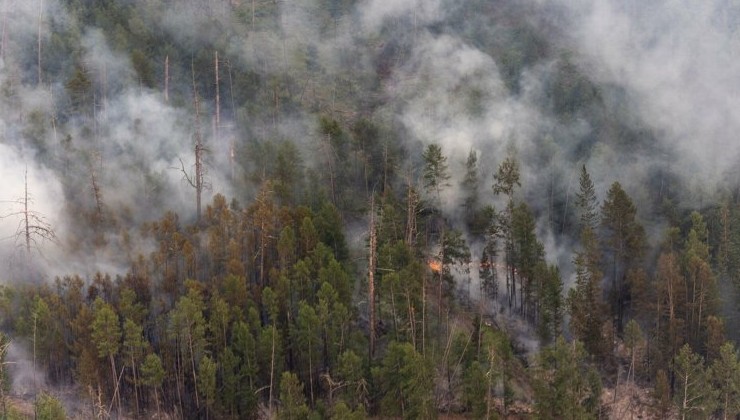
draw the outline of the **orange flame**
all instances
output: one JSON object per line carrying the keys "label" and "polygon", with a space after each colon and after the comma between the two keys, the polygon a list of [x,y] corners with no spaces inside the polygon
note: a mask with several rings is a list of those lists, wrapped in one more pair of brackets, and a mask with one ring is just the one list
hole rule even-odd
{"label": "orange flame", "polygon": [[442,263],[436,260],[430,260],[428,264],[431,270],[437,273],[441,272],[442,268]]}

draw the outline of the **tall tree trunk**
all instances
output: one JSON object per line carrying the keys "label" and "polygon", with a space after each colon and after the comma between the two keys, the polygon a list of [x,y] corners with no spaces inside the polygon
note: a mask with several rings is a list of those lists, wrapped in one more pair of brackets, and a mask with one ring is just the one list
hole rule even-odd
{"label": "tall tree trunk", "polygon": [[199,401],[197,379],[197,375],[194,357],[194,352],[192,338],[192,332],[188,326],[188,342],[190,357],[193,380],[193,382],[195,399],[197,408],[200,408]]}
{"label": "tall tree trunk", "polygon": [[169,55],[166,55],[165,59],[164,68],[164,99],[165,103],[169,103]]}
{"label": "tall tree trunk", "polygon": [[120,394],[118,392],[118,376],[116,373],[116,369],[113,354],[109,354],[109,358],[111,366],[112,372],[112,378],[114,382],[114,389],[113,398],[117,405],[118,416],[120,417],[122,413],[121,406]]}
{"label": "tall tree trunk", "polygon": [[272,413],[273,403],[274,372],[275,358],[275,349],[276,327],[273,321],[272,330],[272,347],[271,352],[270,373],[269,396],[269,408],[268,410],[271,416]]}
{"label": "tall tree trunk", "polygon": [[133,375],[133,384],[135,400],[136,414],[138,418],[140,411],[139,401],[138,388],[138,382],[136,366],[135,361],[133,356],[133,352],[132,351],[131,358],[132,367]]}
{"label": "tall tree trunk", "polygon": [[42,38],[41,40],[42,32],[43,4],[43,0],[39,0],[38,28],[37,41],[37,69],[38,73],[37,76],[37,85],[40,86],[42,85]]}
{"label": "tall tree trunk", "polygon": [[369,358],[372,362],[375,348],[375,281],[377,236],[375,226],[374,194],[371,198],[370,225],[369,251],[368,274],[368,296],[369,318]]}
{"label": "tall tree trunk", "polygon": [[27,256],[30,256],[31,246],[31,233],[30,228],[28,202],[29,204],[28,188],[27,171],[26,167],[24,178],[24,215],[25,231],[24,231]]}
{"label": "tall tree trunk", "polygon": [[221,123],[220,114],[220,90],[219,75],[219,64],[218,51],[215,51],[214,56],[215,87],[216,94],[215,99],[215,123],[214,138],[215,144],[218,144],[220,138],[219,134],[220,134]]}

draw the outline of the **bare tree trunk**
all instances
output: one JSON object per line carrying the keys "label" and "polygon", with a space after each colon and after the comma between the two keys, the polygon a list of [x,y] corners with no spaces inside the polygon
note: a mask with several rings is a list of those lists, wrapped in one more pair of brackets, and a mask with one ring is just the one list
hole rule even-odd
{"label": "bare tree trunk", "polygon": [[103,209],[102,196],[99,185],[97,179],[94,164],[91,168],[91,181],[93,194],[96,206],[96,214],[98,223],[102,223],[103,219]]}
{"label": "bare tree trunk", "polygon": [[193,380],[193,382],[196,405],[197,408],[200,408],[199,403],[196,368],[194,358],[194,354],[192,338],[192,333],[189,328],[188,332],[188,344],[190,356],[191,365]]}
{"label": "bare tree trunk", "polygon": [[426,316],[426,273],[424,273],[422,277],[423,281],[422,288],[422,355],[426,357],[425,348]]}
{"label": "bare tree trunk", "polygon": [[118,416],[120,417],[122,412],[121,408],[121,404],[120,395],[118,392],[118,382],[117,378],[118,376],[116,372],[115,363],[114,359],[113,354],[109,354],[109,358],[111,365],[112,373],[112,377],[115,382],[114,385],[114,393],[113,397],[116,402],[117,406]]}
{"label": "bare tree trunk", "polygon": [[160,407],[158,395],[158,387],[155,387],[154,392],[155,402],[157,410],[157,418],[160,419],[161,417],[160,411]]}
{"label": "bare tree trunk", "polygon": [[132,367],[133,375],[133,383],[135,398],[136,414],[138,418],[140,411],[139,403],[138,386],[138,382],[136,366],[135,361],[133,356],[133,352],[132,351],[131,358]]}
{"label": "bare tree trunk", "polygon": [[411,180],[411,175],[409,174],[407,178],[407,222],[405,239],[407,246],[413,246],[416,236],[417,225],[416,222],[416,207],[418,203],[418,197],[413,188]]}
{"label": "bare tree trunk", "polygon": [[314,391],[313,369],[312,356],[312,341],[309,336],[308,348],[309,366],[309,386],[311,402],[312,408],[315,404]]}
{"label": "bare tree trunk", "polygon": [[29,211],[28,207],[29,199],[28,190],[27,167],[25,171],[24,190],[24,210],[25,236],[25,240],[27,255],[30,255],[31,247],[31,235],[29,219]]}
{"label": "bare tree trunk", "polygon": [[219,64],[218,51],[215,51],[214,56],[215,87],[216,96],[215,97],[215,122],[214,141],[217,145],[220,139],[219,134],[221,126],[220,115],[220,97],[219,74]]}
{"label": "bare tree trunk", "polygon": [[169,101],[169,58],[168,54],[165,58],[164,71],[164,99],[167,104]]}
{"label": "bare tree trunk", "polygon": [[37,53],[38,77],[37,81],[39,87],[42,83],[42,63],[41,59],[42,55],[42,43],[41,39],[42,31],[43,4],[43,0],[39,0],[38,28],[37,43]]}
{"label": "bare tree trunk", "polygon": [[5,58],[6,47],[7,37],[7,23],[8,5],[7,7],[8,0],[4,0],[3,5],[2,28],[2,32],[0,36],[0,59],[4,60]]}
{"label": "bare tree trunk", "polygon": [[377,236],[375,226],[374,194],[371,198],[370,225],[370,244],[368,270],[368,296],[369,318],[369,342],[370,340],[369,357],[371,361],[373,358],[375,346],[375,284],[376,258]]}
{"label": "bare tree trunk", "polygon": [[201,221],[201,199],[203,187],[204,175],[204,169],[202,159],[204,148],[202,141],[200,122],[199,97],[197,92],[197,88],[195,83],[194,66],[192,68],[192,78],[194,99],[195,117],[195,173],[194,180],[188,178],[189,183],[195,188],[196,193],[197,221],[199,225]]}
{"label": "bare tree trunk", "polygon": [[275,354],[275,344],[276,328],[275,323],[273,320],[272,337],[272,348],[271,353],[270,374],[269,397],[269,411],[271,416],[273,405],[273,398],[274,376]]}
{"label": "bare tree trunk", "polygon": [[410,335],[413,346],[415,350],[418,348],[417,345],[416,333],[415,312],[411,300],[409,291],[406,288],[406,294],[407,308],[409,323]]}
{"label": "bare tree trunk", "polygon": [[[230,97],[232,117],[235,125],[237,120],[236,114],[237,114],[235,105],[232,75],[232,71],[230,61],[227,60],[226,62],[228,69]],[[231,180],[235,179],[235,136],[231,132],[229,143],[229,157]]]}
{"label": "bare tree trunk", "polygon": [[33,382],[34,392],[35,392],[37,388],[36,375],[36,344],[37,322],[37,313],[34,313],[33,318],[34,323],[33,326]]}

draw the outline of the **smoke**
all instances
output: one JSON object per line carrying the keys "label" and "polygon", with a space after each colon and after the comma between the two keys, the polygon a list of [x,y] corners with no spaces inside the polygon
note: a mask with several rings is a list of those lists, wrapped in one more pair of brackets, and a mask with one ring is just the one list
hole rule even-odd
{"label": "smoke", "polygon": [[663,146],[677,159],[670,164],[676,172],[686,174],[686,181],[696,191],[704,190],[709,195],[730,176],[736,182],[740,144],[736,140],[740,118],[740,86],[737,76],[740,66],[737,57],[740,47],[737,29],[739,9],[733,3],[722,0],[695,2],[681,0],[648,2],[600,0],[595,2],[560,2],[567,15],[567,39],[580,54],[582,67],[589,69],[589,76],[602,84],[619,86],[626,92],[628,104],[643,123],[653,131]]}
{"label": "smoke", "polygon": [[[230,140],[243,145],[254,140],[294,139],[309,167],[323,164],[325,156],[316,137],[316,114],[329,113],[348,119],[365,116],[398,133],[411,155],[411,164],[419,169],[424,145],[440,143],[452,173],[451,187],[442,190],[442,209],[455,226],[463,226],[460,188],[469,151],[479,154],[480,202],[505,206],[491,191],[492,175],[505,156],[514,150],[522,168],[522,189],[516,194],[532,207],[549,262],[560,265],[563,277],[570,280],[575,196],[580,165],[587,165],[601,199],[613,181],[621,182],[645,216],[653,213],[656,187],[679,190],[671,174],[689,174],[680,178],[684,206],[725,187],[725,180],[737,180],[739,111],[737,8],[724,0],[695,3],[685,0],[643,2],[610,0],[469,2],[364,0],[352,5],[318,1],[259,3],[254,20],[250,4],[219,2],[136,2],[126,28],[138,36],[156,36],[192,52],[190,57],[169,57],[174,62],[210,62],[217,49],[223,61],[222,86],[228,85],[234,68],[257,78],[266,86],[249,93],[252,104],[233,104],[231,88],[222,90],[223,129],[217,139],[209,118],[214,112],[211,97],[203,100],[201,128],[207,149],[209,189],[203,202],[213,194],[245,194],[232,176]],[[38,210],[56,229],[62,247],[75,243],[78,255],[44,249],[55,270],[93,272],[99,269],[125,271],[119,229],[160,217],[165,210],[176,210],[185,221],[193,218],[195,193],[183,178],[183,170],[192,175],[194,118],[189,110],[191,74],[179,74],[183,67],[172,65],[172,101],[138,79],[129,51],[135,47],[108,44],[124,42],[101,29],[77,23],[58,1],[44,1],[40,17],[38,3],[6,0],[0,8],[2,31],[0,123],[2,130],[2,176],[10,181],[0,200],[16,200],[20,195],[25,165],[29,166],[29,187]],[[110,248],[106,252],[84,244],[92,229],[89,217],[95,210],[92,177],[99,183],[107,226],[102,233]],[[73,99],[65,78],[77,67],[83,69],[92,86],[81,111],[72,116],[67,110]],[[77,39],[80,50],[66,57],[53,48],[58,33]],[[578,94],[572,109],[559,109],[560,85]],[[41,85],[36,84],[39,22],[43,56]],[[0,219],[2,233],[14,233],[16,220]],[[648,219],[650,231],[660,231],[660,223]],[[254,168],[238,167],[236,173],[247,173]],[[152,70],[161,82],[163,68]],[[212,83],[204,73],[198,83]],[[148,250],[143,240],[136,247]]]}
{"label": "smoke", "polygon": [[14,341],[11,341],[7,349],[5,356],[5,362],[9,372],[9,376],[12,380],[11,391],[14,395],[19,395],[23,396],[36,393],[40,390],[48,387],[45,374],[34,366],[33,355],[29,354],[23,347]]}

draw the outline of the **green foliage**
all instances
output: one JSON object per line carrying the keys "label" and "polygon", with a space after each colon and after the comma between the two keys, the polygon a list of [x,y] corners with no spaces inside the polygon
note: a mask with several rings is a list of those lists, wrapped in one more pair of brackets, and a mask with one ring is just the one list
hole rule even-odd
{"label": "green foliage", "polygon": [[714,391],[710,385],[709,380],[702,357],[692,351],[687,343],[680,350],[674,359],[672,368],[675,376],[675,385],[674,400],[679,412],[683,418],[706,417],[710,415],[713,410],[715,399]]}
{"label": "green foliage", "polygon": [[306,420],[311,418],[311,412],[307,405],[303,391],[303,385],[295,374],[288,372],[283,372],[280,382],[280,400],[282,405],[278,411],[278,419],[283,420]]}
{"label": "green foliage", "polygon": [[378,393],[381,397],[380,402],[382,412],[388,415],[399,415],[407,419],[426,418],[424,419],[436,418],[437,413],[434,405],[433,388],[433,370],[429,361],[416,351],[410,343],[391,342],[379,367],[373,368],[373,377],[376,383]]}
{"label": "green foliage", "polygon": [[599,399],[601,392],[601,382],[598,374],[589,362],[586,351],[580,342],[567,343],[561,336],[553,345],[543,348],[538,356],[534,376],[535,406],[539,418],[548,419],[566,418],[579,419],[593,418],[598,414]]}
{"label": "green foliage", "polygon": [[509,196],[510,201],[516,186],[521,186],[519,164],[517,158],[513,154],[509,154],[499,166],[494,178],[493,190],[495,194],[503,194]]}
{"label": "green foliage", "polygon": [[63,420],[67,418],[65,410],[59,399],[47,393],[43,392],[36,397],[36,401],[34,403],[34,414],[36,419],[43,420]]}
{"label": "green foliage", "polygon": [[602,245],[605,251],[605,267],[603,271],[610,280],[609,294],[612,314],[616,319],[617,330],[621,332],[626,306],[626,301],[630,293],[630,284],[625,280],[630,270],[639,268],[641,264],[646,245],[644,228],[636,219],[637,210],[630,198],[617,181],[610,188],[601,209],[602,215],[601,223],[603,228]]}
{"label": "green foliage", "polygon": [[667,374],[664,370],[659,370],[656,377],[655,386],[652,393],[652,396],[656,403],[653,412],[654,410],[655,415],[662,418],[666,418],[672,408],[672,405],[670,391],[670,386]]}
{"label": "green foliage", "polygon": [[367,416],[362,406],[355,410],[351,410],[348,405],[343,402],[338,402],[333,408],[331,418],[331,420],[363,420],[367,418]]}
{"label": "green foliage", "polygon": [[715,390],[717,407],[721,412],[724,418],[735,418],[740,412],[740,358],[737,351],[731,342],[727,342],[720,347],[719,357],[715,359],[709,368],[708,376]]}
{"label": "green foliage", "polygon": [[216,394],[217,390],[216,383],[216,377],[218,366],[216,362],[206,355],[200,361],[198,368],[198,388],[204,397],[206,406],[210,408],[216,400]]}
{"label": "green foliage", "polygon": [[150,387],[159,387],[161,386],[166,374],[160,357],[156,354],[151,353],[146,356],[141,364],[140,369],[143,384]]}
{"label": "green foliage", "polygon": [[119,351],[122,334],[119,322],[119,318],[111,306],[98,297],[95,302],[94,320],[91,326],[93,339],[99,355],[102,359],[111,356],[115,356]]}
{"label": "green foliage", "polygon": [[428,193],[435,192],[437,201],[440,199],[439,195],[441,190],[445,187],[450,186],[449,181],[450,177],[446,156],[443,155],[441,147],[437,144],[429,144],[424,150],[422,156],[424,160],[424,166],[422,175],[424,182],[424,186]]}
{"label": "green foliage", "polygon": [[598,220],[598,208],[594,185],[586,168],[583,164],[580,175],[579,182],[580,189],[576,196],[576,205],[580,213],[579,217],[582,231],[589,227],[592,231],[596,231]]}

